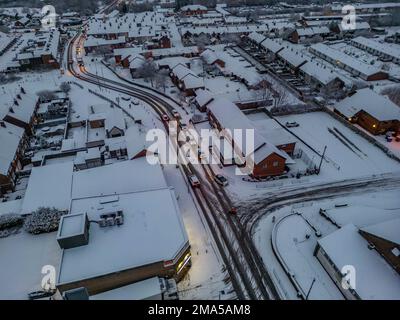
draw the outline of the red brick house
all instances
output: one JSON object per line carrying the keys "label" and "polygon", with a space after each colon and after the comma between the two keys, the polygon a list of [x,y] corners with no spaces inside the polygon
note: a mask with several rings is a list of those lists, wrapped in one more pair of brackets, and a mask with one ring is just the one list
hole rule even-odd
{"label": "red brick house", "polygon": [[188,5],[181,7],[181,9],[180,10],[182,14],[188,16],[201,15],[207,13],[208,11],[207,7],[200,5]]}
{"label": "red brick house", "polygon": [[[219,98],[210,102],[207,107],[209,120],[212,126],[222,133],[221,134],[232,144],[232,148],[235,152],[235,158],[240,159],[239,163],[236,163],[239,167],[252,166],[250,176],[257,178],[264,178],[270,176],[275,176],[284,174],[286,170],[286,161],[290,159],[288,155],[283,151],[279,149],[270,142],[265,139],[254,126],[252,122],[247,118],[237,106],[227,99]],[[247,150],[245,135],[248,129],[254,133],[254,150]],[[242,129],[241,133],[234,133],[238,129]]]}

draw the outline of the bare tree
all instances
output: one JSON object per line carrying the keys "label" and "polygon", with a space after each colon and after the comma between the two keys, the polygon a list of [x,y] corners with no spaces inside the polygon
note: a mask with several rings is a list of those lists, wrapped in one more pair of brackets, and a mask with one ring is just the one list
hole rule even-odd
{"label": "bare tree", "polygon": [[156,78],[158,69],[156,64],[152,61],[146,61],[135,71],[134,76],[138,78],[143,78],[145,81],[150,82],[152,87],[153,87],[154,81]]}
{"label": "bare tree", "polygon": [[37,93],[38,96],[41,101],[48,101],[53,100],[57,98],[56,94],[52,91],[48,90],[42,90]]}
{"label": "bare tree", "polygon": [[222,41],[225,43],[230,43],[236,45],[238,45],[239,44],[241,40],[238,34],[230,33],[224,33],[222,37]]}
{"label": "bare tree", "polygon": [[103,55],[104,59],[105,58],[107,54],[111,52],[112,51],[108,48],[104,46],[99,46],[99,47],[95,49],[95,52],[100,55]]}
{"label": "bare tree", "polygon": [[257,98],[260,100],[260,104],[265,107],[268,106],[273,96],[271,89],[271,84],[267,81],[264,77],[260,83],[259,90],[256,91]]}
{"label": "bare tree", "polygon": [[394,86],[396,87],[392,87],[384,89],[382,92],[383,95],[387,95],[388,97],[391,101],[399,106],[400,106],[400,86]]}
{"label": "bare tree", "polygon": [[70,92],[71,88],[71,85],[67,82],[62,82],[60,86],[60,90],[64,92],[66,95]]}
{"label": "bare tree", "polygon": [[166,86],[168,78],[168,72],[166,71],[161,71],[157,73],[155,79],[155,85],[157,89],[161,89],[162,88],[165,93],[166,87]]}
{"label": "bare tree", "polygon": [[203,34],[201,34],[197,36],[194,41],[196,45],[201,51],[205,49],[206,45],[208,45],[210,42],[210,40],[207,35]]}
{"label": "bare tree", "polygon": [[288,92],[282,87],[280,87],[275,90],[275,105],[276,107],[283,106],[288,103]]}

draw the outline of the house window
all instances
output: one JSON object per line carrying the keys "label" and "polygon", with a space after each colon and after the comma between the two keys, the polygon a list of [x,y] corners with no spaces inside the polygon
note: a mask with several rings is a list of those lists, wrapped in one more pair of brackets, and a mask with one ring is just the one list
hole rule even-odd
{"label": "house window", "polygon": [[278,167],[279,166],[279,162],[278,161],[274,161],[273,163],[273,167]]}

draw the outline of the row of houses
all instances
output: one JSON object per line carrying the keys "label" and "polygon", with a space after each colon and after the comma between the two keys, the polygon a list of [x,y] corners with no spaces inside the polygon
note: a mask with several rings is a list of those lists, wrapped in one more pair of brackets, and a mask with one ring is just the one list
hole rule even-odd
{"label": "row of houses", "polygon": [[204,80],[195,74],[188,66],[179,63],[170,69],[170,76],[174,84],[182,91],[188,96],[195,96],[195,90],[199,89],[204,88]]}
{"label": "row of houses", "polygon": [[1,164],[0,177],[0,195],[15,188],[16,176],[16,172],[24,166],[24,152],[28,144],[28,139],[32,134],[34,125],[37,119],[37,111],[39,104],[39,100],[34,95],[27,94],[22,87],[19,93],[12,99],[8,101],[4,100],[0,106],[0,125],[1,155],[0,159]]}
{"label": "row of houses", "polygon": [[396,218],[366,226],[360,228],[351,223],[343,226],[336,231],[319,240],[314,251],[314,255],[318,260],[346,299],[351,300],[394,300],[399,299],[399,286],[398,273],[400,273],[400,240],[398,230],[400,227],[400,219]]}
{"label": "row of houses", "polygon": [[351,45],[361,49],[379,57],[385,61],[390,61],[397,64],[400,64],[400,48],[397,46],[390,45],[386,43],[382,43],[369,38],[361,37],[357,37],[350,40]]}
{"label": "row of houses", "polygon": [[0,58],[1,72],[24,71],[35,68],[52,68],[56,69],[60,67],[60,32],[57,30],[47,31],[49,32],[42,31],[25,33],[18,37],[10,44],[6,47],[7,54]]}
{"label": "row of houses", "polygon": [[214,66],[227,77],[233,77],[241,81],[250,89],[258,89],[264,87],[268,85],[267,81],[259,74],[255,68],[250,65],[246,63],[241,63],[240,59],[238,58],[237,54],[226,51],[215,51],[211,49],[207,49],[201,53],[200,56],[207,65]]}
{"label": "row of houses", "polygon": [[258,33],[253,33],[248,36],[249,41],[261,52],[268,56],[270,61],[275,61],[288,68],[293,73],[303,77],[305,81],[320,92],[326,92],[335,93],[339,92],[344,88],[348,81],[341,76],[332,68],[299,51],[295,46],[281,40],[268,38]]}
{"label": "row of houses", "polygon": [[383,80],[388,79],[389,76],[387,72],[382,70],[377,67],[363,62],[338,50],[336,50],[323,43],[319,43],[311,46],[309,51],[318,57],[319,57],[327,61],[333,65],[343,69],[347,71],[353,75],[361,78],[366,81],[372,81]]}
{"label": "row of houses", "polygon": [[[273,120],[264,128],[257,128],[237,106],[229,100],[225,98],[215,98],[204,90],[198,90],[196,100],[199,105],[206,110],[210,124],[217,130],[219,136],[214,140],[217,142],[210,146],[219,155],[221,162],[224,166],[235,165],[250,170],[247,174],[253,177],[258,178],[281,175],[289,170],[287,164],[294,164],[290,156],[293,155],[295,148],[295,142],[293,138],[285,132],[283,128]],[[251,148],[246,139],[246,134],[254,134],[254,148]],[[239,134],[234,133],[236,128],[242,130]]]}

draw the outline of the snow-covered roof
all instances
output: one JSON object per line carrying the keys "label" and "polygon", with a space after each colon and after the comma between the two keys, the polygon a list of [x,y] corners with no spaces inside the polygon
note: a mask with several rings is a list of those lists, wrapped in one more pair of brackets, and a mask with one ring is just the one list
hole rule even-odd
{"label": "snow-covered roof", "polygon": [[74,172],[72,194],[72,199],[87,197],[92,197],[102,195],[108,195],[153,190],[167,187],[167,185],[161,169],[159,165],[150,165],[145,158],[140,158],[135,160],[123,161],[117,163],[80,171]]}
{"label": "snow-covered roof", "polygon": [[200,55],[208,64],[212,64],[217,60],[219,59],[217,54],[212,50],[210,49],[205,49]]}
{"label": "snow-covered roof", "polygon": [[16,21],[17,22],[25,26],[26,24],[30,22],[30,19],[26,17],[22,17],[22,18]]}
{"label": "snow-covered roof", "polygon": [[186,11],[196,11],[198,10],[205,11],[209,10],[205,6],[201,5],[193,4],[195,5],[187,5],[180,8],[180,10],[185,12]]}
{"label": "snow-covered roof", "polygon": [[13,99],[8,99],[5,97],[0,106],[0,119],[2,119],[8,115],[13,118],[17,119],[27,124],[31,122],[30,121],[36,108],[37,98],[36,96],[28,93],[24,93],[20,92],[17,98],[17,94]]}
{"label": "snow-covered roof", "polygon": [[77,152],[76,157],[74,161],[74,165],[75,164],[85,163],[87,161],[98,159],[102,158],[101,157],[99,148],[95,147],[94,148],[90,148],[84,151],[81,151]]}
{"label": "snow-covered roof", "polygon": [[369,250],[367,242],[359,233],[357,228],[353,224],[349,224],[317,241],[331,260],[339,270],[348,265],[354,266],[356,273],[355,277],[356,285],[354,289],[361,298],[367,300],[396,300],[400,299],[400,277],[375,250]]}
{"label": "snow-covered roof", "polygon": [[170,48],[154,49],[149,51],[151,52],[153,57],[165,57],[178,56],[182,56],[188,54],[196,54],[200,51],[199,50],[197,46],[192,46],[188,47],[174,47]]}
{"label": "snow-covered roof", "polygon": [[97,38],[93,36],[88,36],[84,43],[84,47],[89,47],[108,46],[120,44],[124,44],[126,41],[125,37],[121,36],[120,36],[116,39],[111,39]]}
{"label": "snow-covered roof", "polygon": [[230,25],[224,26],[226,25],[220,26],[221,25],[215,26],[206,26],[192,27],[194,26],[188,27],[184,27],[180,28],[180,33],[183,35],[188,32],[192,34],[202,34],[202,33],[210,35],[215,34],[243,33],[249,33],[258,31],[263,32],[269,31],[268,25],[262,24],[245,24],[241,25]]}
{"label": "snow-covered roof", "polygon": [[300,70],[305,74],[316,80],[322,84],[326,85],[330,83],[336,79],[340,79],[339,75],[332,69],[327,67],[327,66],[319,62],[311,60],[308,60],[308,62],[300,67]]}
{"label": "snow-covered roof", "polygon": [[248,35],[248,38],[257,43],[261,43],[262,41],[266,39],[266,36],[263,35],[257,32],[253,32]]}
{"label": "snow-covered roof", "polygon": [[351,96],[346,98],[338,103],[335,107],[340,113],[347,117],[352,117],[360,111],[363,110],[368,113],[375,118],[380,121],[395,120],[400,120],[400,108],[395,104],[388,98],[377,93],[369,88],[365,88],[357,91],[356,93]]}
{"label": "snow-covered roof", "polygon": [[[256,164],[260,162],[274,152],[285,159],[288,158],[286,154],[277,148],[263,137],[258,131],[255,126],[243,113],[237,106],[230,101],[224,98],[217,98],[208,104],[207,108],[218,120],[223,129],[228,129],[231,133],[229,134],[233,135],[235,129],[242,129],[242,145],[236,145],[241,150],[242,154],[246,156],[254,152],[254,160]],[[247,129],[254,130],[254,150],[246,150],[246,140],[245,135]]]}
{"label": "snow-covered roof", "polygon": [[372,75],[383,72],[382,70],[372,65],[367,64],[357,59],[338,50],[332,48],[322,43],[318,43],[311,46],[311,52],[318,53],[325,57],[327,57],[333,61],[335,61],[338,66],[346,66],[351,69],[356,71],[356,72],[360,73],[362,78],[365,78]]}
{"label": "snow-covered roof", "polygon": [[129,127],[125,133],[125,141],[127,149],[127,151],[129,159],[131,159],[138,155],[141,151],[146,151],[148,147],[150,142],[146,141],[146,132],[145,130],[140,128],[139,125],[134,125],[130,127]]}
{"label": "snow-covered roof", "polygon": [[181,81],[183,81],[184,85],[186,89],[193,89],[202,88],[204,87],[204,83],[203,79],[195,75],[191,74],[188,74],[182,78]]}
{"label": "snow-covered roof", "polygon": [[160,285],[160,281],[158,277],[154,277],[128,285],[111,290],[91,296],[90,295],[90,300],[142,300],[154,298],[162,293]]}
{"label": "snow-covered roof", "polygon": [[[70,210],[71,214],[86,212],[90,220],[99,220],[100,215],[121,210],[124,216],[124,223],[119,226],[101,228],[98,224],[91,224],[89,234],[89,244],[63,251],[59,273],[58,284],[67,283],[83,279],[91,278],[154,263],[172,260],[188,245],[188,239],[174,193],[169,187],[156,190],[137,192],[127,192],[110,196],[97,196],[72,200]],[[113,183],[117,184],[119,182],[116,178]]]}
{"label": "snow-covered roof", "polygon": [[400,245],[400,218],[389,220],[361,228],[361,230],[371,234],[380,238],[388,240],[398,245]]}
{"label": "snow-covered roof", "polygon": [[329,34],[330,32],[329,28],[326,26],[318,26],[316,27],[298,28],[296,30],[297,34],[301,37],[310,37],[321,34]]}
{"label": "snow-covered roof", "polygon": [[204,87],[204,83],[203,79],[197,76],[194,72],[184,65],[180,63],[178,64],[172,68],[172,72],[179,80],[183,82],[186,89],[193,89],[200,88]]}
{"label": "snow-covered roof", "polygon": [[304,55],[299,51],[292,47],[287,47],[282,50],[278,52],[278,56],[296,69],[308,61]]}
{"label": "snow-covered roof", "polygon": [[20,60],[32,58],[37,58],[41,57],[45,55],[50,55],[54,58],[57,58],[58,54],[58,50],[60,38],[60,32],[57,30],[53,30],[46,32],[42,31],[34,33],[24,33],[20,41],[21,43],[18,48],[20,48],[15,59]]}
{"label": "snow-covered roof", "polygon": [[202,57],[208,64],[212,64],[218,59],[224,62],[224,66],[222,67],[218,65],[217,67],[227,76],[235,75],[237,77],[244,80],[247,85],[252,86],[257,86],[263,79],[254,67],[246,61],[238,54],[234,52],[221,51],[216,51],[208,49],[203,52]]}
{"label": "snow-covered roof", "polygon": [[350,29],[344,29],[342,23],[339,23],[337,24],[340,31],[343,32],[350,31],[350,32],[358,30],[368,30],[371,28],[369,23],[365,21],[356,21],[354,28]]}
{"label": "snow-covered roof", "polygon": [[393,58],[398,59],[399,59],[400,55],[400,46],[396,45],[391,45],[385,42],[382,43],[369,38],[361,37],[361,36],[355,38],[351,40],[351,43],[354,44],[374,50],[379,53],[384,54]]}
{"label": "snow-covered roof", "polygon": [[212,93],[209,90],[205,89],[199,89],[195,91],[196,96],[195,99],[199,106],[202,107],[212,100],[214,97]]}
{"label": "snow-covered roof", "polygon": [[22,214],[28,214],[36,210],[40,207],[54,207],[60,210],[68,210],[70,202],[70,200],[72,181],[73,161],[63,163],[51,164],[39,167],[33,167],[30,176],[27,189],[24,197],[22,209]]}
{"label": "snow-covered roof", "polygon": [[[395,8],[400,7],[400,3],[394,2],[388,2],[384,3],[353,3],[352,6],[354,6],[356,10],[381,9]],[[331,6],[331,10],[338,11],[342,11],[343,5],[336,3]]]}
{"label": "snow-covered roof", "polygon": [[180,56],[178,57],[171,57],[163,58],[159,60],[157,60],[157,64],[160,66],[166,66],[170,69],[179,64],[186,65],[190,65],[190,59],[185,57],[180,57]]}
{"label": "snow-covered roof", "polygon": [[117,129],[125,130],[125,122],[123,112],[120,108],[109,108],[108,112],[106,113],[105,124],[105,129],[109,131],[110,131],[114,128],[119,128]]}
{"label": "snow-covered roof", "polygon": [[6,34],[2,32],[0,32],[0,56],[2,55],[4,50],[14,41],[15,37],[16,36]]}
{"label": "snow-covered roof", "polygon": [[137,69],[141,67],[145,61],[146,61],[144,57],[140,55],[133,55],[135,56],[130,56],[128,60],[129,60],[129,66],[132,70],[132,68]]}
{"label": "snow-covered roof", "polygon": [[4,122],[3,121],[3,125],[0,125],[0,169],[0,174],[7,176],[11,163],[15,156],[18,149],[19,144],[24,134],[24,129],[18,127],[8,123]]}
{"label": "snow-covered roof", "polygon": [[225,16],[224,19],[225,23],[247,23],[247,18],[245,17],[241,17],[229,15],[230,16]]}
{"label": "snow-covered roof", "polygon": [[276,146],[284,145],[287,144],[296,143],[296,139],[278,123],[273,119],[262,119],[264,120],[255,122],[255,125],[258,131],[263,137]]}
{"label": "snow-covered roof", "polygon": [[162,13],[156,12],[141,12],[139,13],[129,13],[122,16],[110,17],[106,19],[102,17],[96,17],[91,19],[88,24],[88,35],[105,35],[109,34],[126,35],[130,34],[132,37],[139,36],[150,36],[162,31],[162,26],[166,26],[169,22],[173,22],[173,17],[169,18],[165,17]]}
{"label": "snow-covered roof", "polygon": [[[266,38],[259,44],[263,47],[268,51],[269,51],[275,54],[277,53],[284,48],[284,42],[280,40],[268,38]],[[286,45],[289,45],[287,42]]]}

